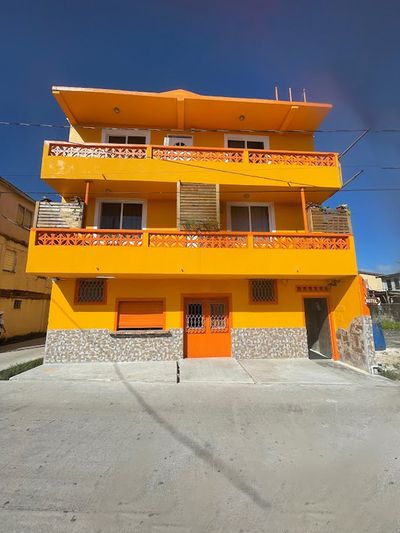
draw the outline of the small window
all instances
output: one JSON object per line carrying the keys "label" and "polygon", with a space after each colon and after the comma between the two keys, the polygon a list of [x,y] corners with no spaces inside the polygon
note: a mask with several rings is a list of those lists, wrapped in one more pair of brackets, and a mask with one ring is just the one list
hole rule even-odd
{"label": "small window", "polygon": [[21,309],[22,304],[22,300],[14,300],[13,308],[16,309]]}
{"label": "small window", "polygon": [[106,297],[106,283],[104,279],[82,279],[77,281],[76,300],[77,303],[105,303]]}
{"label": "small window", "polygon": [[143,204],[140,203],[106,202],[101,203],[100,224],[100,229],[127,229],[138,230],[142,229]]}
{"label": "small window", "polygon": [[271,231],[270,224],[270,214],[268,206],[262,205],[230,205],[231,225],[231,231],[258,232],[267,232]]}
{"label": "small window", "polygon": [[250,280],[250,299],[251,303],[274,303],[277,301],[277,297],[276,280],[266,279],[257,279],[255,280]]}
{"label": "small window", "polygon": [[149,144],[149,132],[145,130],[121,130],[103,130],[103,136],[104,142],[115,144],[131,144],[135,145],[140,144]]}
{"label": "small window", "polygon": [[259,137],[242,135],[226,135],[225,139],[226,146],[229,148],[238,149],[259,150],[263,150],[267,149],[269,144],[268,137]]}
{"label": "small window", "polygon": [[16,270],[17,256],[16,250],[12,250],[6,249],[4,254],[3,263],[3,270],[9,272],[15,272]]}
{"label": "small window", "polygon": [[400,289],[400,279],[398,278],[397,277],[394,281],[395,287],[395,289]]}
{"label": "small window", "polygon": [[33,212],[21,205],[18,205],[17,220],[17,224],[25,228],[31,228],[32,224]]}
{"label": "small window", "polygon": [[134,301],[125,301],[119,302],[118,311],[118,330],[124,330],[128,329],[137,330],[151,329],[162,330],[164,327],[164,307],[162,301],[144,300],[140,301],[136,300]]}
{"label": "small window", "polygon": [[392,283],[390,279],[388,279],[386,280],[387,290],[392,290]]}
{"label": "small window", "polygon": [[169,146],[193,146],[193,137],[191,136],[179,136],[169,135],[164,138],[164,145]]}

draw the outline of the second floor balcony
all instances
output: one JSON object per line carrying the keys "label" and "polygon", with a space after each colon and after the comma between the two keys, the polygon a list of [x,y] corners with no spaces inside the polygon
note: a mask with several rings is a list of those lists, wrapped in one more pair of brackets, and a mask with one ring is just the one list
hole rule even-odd
{"label": "second floor balcony", "polygon": [[228,232],[187,232],[144,230],[140,231],[120,230],[54,229],[31,229],[31,235],[27,271],[58,277],[100,276],[123,277],[222,277],[308,277],[319,278],[328,276],[333,278],[354,275],[357,270],[352,235],[311,233],[296,234],[280,232],[258,233]]}
{"label": "second floor balcony", "polygon": [[[295,186],[318,188],[322,191],[339,189],[341,185],[341,173],[337,154],[328,152],[287,151],[175,146],[134,145],[101,143],[97,144],[46,141],[44,146],[42,170],[42,177],[53,187],[61,192],[63,180],[70,180],[76,184],[86,181],[120,181],[175,182],[179,180],[217,183],[222,186],[243,185],[250,187],[259,186],[284,189]],[[320,201],[325,198],[321,192]]]}

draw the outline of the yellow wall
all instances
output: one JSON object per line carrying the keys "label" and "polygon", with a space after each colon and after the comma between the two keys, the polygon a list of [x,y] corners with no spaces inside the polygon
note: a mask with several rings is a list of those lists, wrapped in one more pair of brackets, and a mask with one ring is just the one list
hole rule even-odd
{"label": "yellow wall", "polygon": [[0,309],[4,314],[4,321],[6,330],[5,334],[5,338],[9,339],[15,336],[26,335],[33,333],[43,333],[47,330],[47,325],[49,306],[49,300],[36,300],[23,298],[20,309],[14,309],[14,298],[0,298]]}
{"label": "yellow wall", "polygon": [[336,328],[340,328],[347,329],[354,317],[359,316],[363,314],[363,304],[362,300],[363,296],[360,291],[360,286],[358,276],[346,279],[337,284],[337,286],[332,288],[332,303],[334,311],[335,323]]}
{"label": "yellow wall", "polygon": [[[103,305],[74,305],[75,280],[64,280],[53,284],[52,300],[50,312],[49,329],[103,328],[111,330],[115,330],[116,308],[116,300],[127,298],[165,298],[166,328],[182,328],[182,295],[209,294],[230,294],[232,298],[232,327],[238,328],[255,327],[305,327],[303,297],[310,296],[296,291],[297,285],[326,285],[328,280],[277,280],[278,303],[274,304],[249,304],[248,280],[198,280],[194,283],[190,280],[107,280],[107,303]],[[332,290],[330,296],[330,304],[334,315],[335,327],[343,327],[347,328],[353,318],[361,314],[357,277],[349,280],[342,280],[337,287]]]}
{"label": "yellow wall", "polygon": [[[193,142],[194,146],[205,147],[224,147],[224,133],[220,132],[175,132],[171,131],[151,131],[150,143],[154,145],[164,145],[164,139],[168,134],[185,135],[193,135]],[[314,151],[314,142],[312,134],[266,134],[265,136],[269,137],[269,149],[274,150],[287,150],[310,151]],[[102,138],[102,128],[84,128],[76,126],[70,128],[69,139],[70,142],[100,143]],[[237,136],[241,132],[231,132]],[[247,136],[252,134],[242,133]]]}
{"label": "yellow wall", "polygon": [[[156,200],[150,199],[147,203],[147,222],[146,227],[150,229],[155,228],[169,230],[176,230],[177,225],[176,200]],[[274,203],[276,230],[281,231],[300,231],[304,229],[303,224],[301,204],[290,204]],[[94,197],[90,201],[87,209],[86,222],[87,227],[95,226],[95,205],[96,201]],[[226,202],[221,202],[221,230],[227,229],[227,213],[228,207]]]}

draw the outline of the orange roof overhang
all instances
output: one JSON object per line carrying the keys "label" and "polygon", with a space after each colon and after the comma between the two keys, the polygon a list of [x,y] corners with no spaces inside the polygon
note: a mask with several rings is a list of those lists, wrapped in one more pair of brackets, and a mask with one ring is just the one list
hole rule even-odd
{"label": "orange roof overhang", "polygon": [[175,130],[187,130],[194,129],[240,131],[248,130],[261,132],[270,130],[283,131],[298,130],[314,132],[318,128],[332,107],[332,104],[304,102],[209,96],[201,95],[180,89],[166,92],[157,93],[85,88],[61,87],[53,87],[52,92],[69,121],[73,125],[148,128],[159,128]]}

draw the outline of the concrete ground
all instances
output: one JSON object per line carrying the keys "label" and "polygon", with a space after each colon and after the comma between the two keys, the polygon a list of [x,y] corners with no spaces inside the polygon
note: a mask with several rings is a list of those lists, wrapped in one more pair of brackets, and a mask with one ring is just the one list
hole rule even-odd
{"label": "concrete ground", "polygon": [[40,337],[34,339],[13,343],[4,344],[0,346],[0,371],[8,368],[17,364],[28,362],[44,357],[45,347],[45,337]]}
{"label": "concrete ground", "polygon": [[[281,383],[282,367],[274,371],[275,383],[139,383],[125,380],[123,364],[113,367],[120,381],[38,380],[17,380],[0,382],[0,517],[1,531],[40,533],[52,532],[107,533],[111,532],[176,533],[230,532],[237,533],[282,532],[301,533],[350,531],[372,533],[400,531],[400,387],[394,383],[336,366],[320,365],[314,361],[303,361],[309,364],[310,374],[304,366],[296,383],[294,373],[287,382]],[[245,367],[261,380],[265,372],[249,361]],[[311,380],[309,376],[320,372],[321,379]]]}
{"label": "concrete ground", "polygon": [[185,359],[178,361],[160,361],[109,363],[67,363],[43,365],[15,376],[10,379],[20,381],[117,381],[159,383],[217,383],[233,384],[237,383],[248,384],[277,384],[352,385],[369,381],[376,382],[383,379],[376,376],[370,376],[362,372],[358,372],[345,365],[324,360],[292,359],[258,359],[238,360],[231,358],[208,358],[203,359]]}

